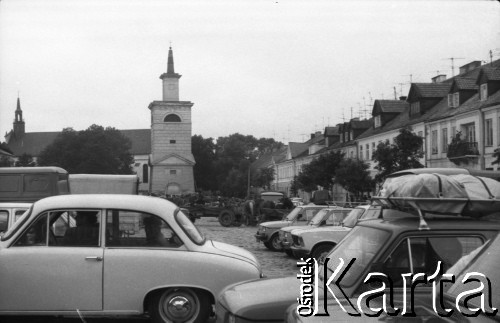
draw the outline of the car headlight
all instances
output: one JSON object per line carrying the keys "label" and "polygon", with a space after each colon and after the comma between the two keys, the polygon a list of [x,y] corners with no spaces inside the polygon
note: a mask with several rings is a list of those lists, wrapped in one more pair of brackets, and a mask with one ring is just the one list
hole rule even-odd
{"label": "car headlight", "polygon": [[287,238],[289,238],[289,233],[285,233],[285,238],[289,239]]}
{"label": "car headlight", "polygon": [[262,230],[261,230],[264,234],[266,231],[266,227],[261,227]]}

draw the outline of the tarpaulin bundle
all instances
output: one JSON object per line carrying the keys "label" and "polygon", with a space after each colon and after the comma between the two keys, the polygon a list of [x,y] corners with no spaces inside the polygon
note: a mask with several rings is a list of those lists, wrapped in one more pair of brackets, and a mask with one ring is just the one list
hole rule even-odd
{"label": "tarpaulin bundle", "polygon": [[490,178],[461,174],[455,175],[428,174],[413,174],[392,178],[386,182],[380,193],[380,197],[385,198],[392,204],[403,207],[412,207],[428,213],[465,215],[468,216],[479,217],[500,211],[500,183]]}

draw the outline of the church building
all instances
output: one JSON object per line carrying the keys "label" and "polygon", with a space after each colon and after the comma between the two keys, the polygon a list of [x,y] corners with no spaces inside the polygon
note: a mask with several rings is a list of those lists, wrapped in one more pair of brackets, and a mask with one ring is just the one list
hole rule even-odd
{"label": "church building", "polygon": [[[193,169],[195,162],[191,147],[192,127],[191,110],[193,102],[179,100],[179,80],[182,76],[174,71],[173,48],[169,47],[167,71],[160,76],[162,83],[162,101],[152,101],[148,107],[150,111],[151,121],[150,129],[134,129],[120,130],[124,136],[128,137],[132,144],[130,152],[134,158],[133,169],[140,179],[139,191],[143,193],[170,194],[174,195],[193,193],[195,190]],[[60,132],[26,132],[21,103],[18,97],[12,130],[5,135],[6,146],[13,152],[14,159],[24,154],[30,155],[36,160],[45,147],[52,143]]]}

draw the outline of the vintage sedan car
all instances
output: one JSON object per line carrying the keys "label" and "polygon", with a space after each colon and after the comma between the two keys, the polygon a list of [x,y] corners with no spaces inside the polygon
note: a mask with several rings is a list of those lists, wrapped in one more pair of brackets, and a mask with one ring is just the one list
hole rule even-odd
{"label": "vintage sedan car", "polygon": [[[292,242],[290,246],[291,253],[297,258],[306,258],[311,257],[321,261],[330,251],[335,245],[339,243],[356,224],[361,217],[369,215],[364,213],[370,208],[370,205],[360,205],[351,210],[349,214],[345,218],[340,226],[306,227],[291,232],[290,237]],[[372,212],[377,212],[374,206]]]}
{"label": "vintage sedan car", "polygon": [[185,214],[174,204],[162,198],[131,195],[72,195],[49,197],[36,202],[0,239],[0,276],[2,280],[0,291],[0,315],[47,315],[84,317],[119,316],[150,316],[153,322],[205,322],[211,314],[216,295],[228,284],[263,277],[261,267],[254,255],[244,249],[223,243],[207,240]]}
{"label": "vintage sedan car", "polygon": [[282,248],[281,243],[279,240],[279,230],[284,227],[295,225],[306,225],[318,211],[322,209],[326,206],[310,205],[296,206],[290,213],[285,216],[283,220],[263,222],[259,225],[257,233],[255,235],[257,242],[262,241],[267,248],[274,251],[280,251]]}
{"label": "vintage sedan car", "polygon": [[[343,278],[338,281],[345,295],[354,303],[355,298],[372,286],[362,283],[369,272],[383,272],[393,280],[395,297],[401,298],[403,293],[402,273],[423,273],[430,274],[435,272],[438,261],[442,262],[444,271],[450,268],[462,257],[496,236],[500,228],[500,222],[491,220],[452,216],[426,215],[427,229],[423,230],[419,216],[394,209],[377,208],[378,215],[359,220],[356,225],[328,255],[327,266],[319,265],[318,273],[319,281],[317,293],[321,302],[326,289],[328,298],[333,298],[323,284],[329,281],[342,259],[346,262],[344,269],[351,260],[355,259],[349,269],[343,272]],[[267,322],[283,322],[286,309],[300,299],[301,280],[296,276],[277,278],[270,278],[233,284],[225,289],[218,297],[216,315],[218,323]],[[431,296],[433,288],[429,284],[417,286],[416,292]],[[322,308],[322,302],[318,307]]]}
{"label": "vintage sedan car", "polygon": [[[405,317],[413,322],[498,322],[498,315],[494,309],[490,308],[491,304],[498,309],[500,302],[500,289],[495,287],[500,281],[500,271],[498,267],[500,259],[500,234],[493,238],[473,251],[459,259],[445,274],[454,276],[454,283],[446,282],[443,291],[435,294],[418,292],[413,298],[415,317]],[[378,317],[370,317],[363,315],[357,317],[349,315],[341,309],[335,300],[329,299],[327,303],[328,316],[313,316],[305,317],[298,314],[297,303],[290,305],[285,314],[285,323],[291,323],[308,322],[312,323],[335,322],[352,322],[356,321],[371,322],[403,321],[404,317],[400,314],[391,318],[384,311]],[[464,284],[464,277],[469,273],[480,273],[489,279],[492,285],[488,286],[487,281],[483,281],[485,288],[483,290],[485,298],[481,300],[481,294],[476,294],[465,302],[464,292],[470,295],[470,290],[480,287],[481,280]],[[443,307],[454,312],[448,317],[442,317],[437,313],[445,314],[444,310],[436,306],[443,298]],[[370,304],[370,308],[383,307],[382,299],[379,297],[372,300]],[[482,311],[476,315],[466,316],[462,313],[472,314],[470,309],[479,309],[483,309],[489,313]],[[402,308],[402,300],[397,298],[395,306]],[[368,313],[369,309],[363,307],[363,313]],[[460,308],[456,309],[457,303]]]}
{"label": "vintage sedan car", "polygon": [[288,226],[283,228],[279,230],[279,240],[281,244],[283,250],[290,256],[294,256],[291,248],[292,242],[292,232],[316,228],[326,226],[338,226],[342,224],[346,215],[350,213],[352,209],[351,208],[333,207],[329,207],[320,210],[309,222],[304,225]]}
{"label": "vintage sedan car", "polygon": [[4,232],[14,224],[21,216],[23,214],[30,208],[32,204],[31,203],[13,202],[8,203],[0,203],[0,233]]}

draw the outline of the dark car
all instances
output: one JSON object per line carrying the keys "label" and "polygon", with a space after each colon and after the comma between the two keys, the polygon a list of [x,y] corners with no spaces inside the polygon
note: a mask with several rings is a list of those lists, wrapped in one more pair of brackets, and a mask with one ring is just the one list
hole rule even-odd
{"label": "dark car", "polygon": [[[383,272],[393,279],[396,295],[401,296],[403,289],[402,273],[416,272],[423,273],[432,273],[436,270],[437,262],[441,261],[445,270],[449,269],[462,257],[496,236],[500,228],[500,223],[493,220],[451,216],[431,215],[426,216],[428,230],[422,230],[421,219],[417,215],[393,209],[379,208],[379,215],[368,219],[362,219],[331,252],[327,257],[328,260],[325,277],[321,266],[319,270],[319,279],[323,282],[329,279],[339,264],[340,257],[347,262],[355,258],[354,262],[343,278],[341,286],[346,296],[352,298],[370,288],[362,282],[369,272]],[[264,322],[269,321],[278,322],[284,319],[285,310],[299,298],[301,282],[296,276],[282,278],[257,280],[230,285],[218,296],[217,310],[217,322]],[[426,294],[433,293],[430,286],[421,286],[417,292]],[[318,295],[323,295],[324,290],[320,283]]]}
{"label": "dark car", "polygon": [[[413,300],[415,317],[404,317],[400,314],[392,319],[401,321],[405,319],[414,322],[494,322],[498,321],[497,310],[500,304],[500,289],[496,287],[500,281],[500,235],[460,259],[446,274],[455,276],[454,284],[448,283],[442,293],[417,293]],[[328,316],[318,316],[308,317],[300,316],[297,311],[297,304],[290,305],[285,314],[285,323],[312,322],[349,322],[353,321],[374,322],[383,322],[392,321],[383,311],[379,317],[370,317],[363,315],[356,317],[349,315],[341,309],[336,301],[330,299],[327,305]],[[464,284],[465,276],[474,273],[479,273],[485,277],[492,283],[490,287],[485,279],[482,294],[476,294],[465,302],[464,294],[473,289],[480,287],[481,281]],[[380,297],[370,304],[371,308],[383,306]],[[485,310],[474,314],[469,310],[481,308]],[[450,311],[449,317],[440,316]],[[481,295],[486,297],[481,300]]]}

